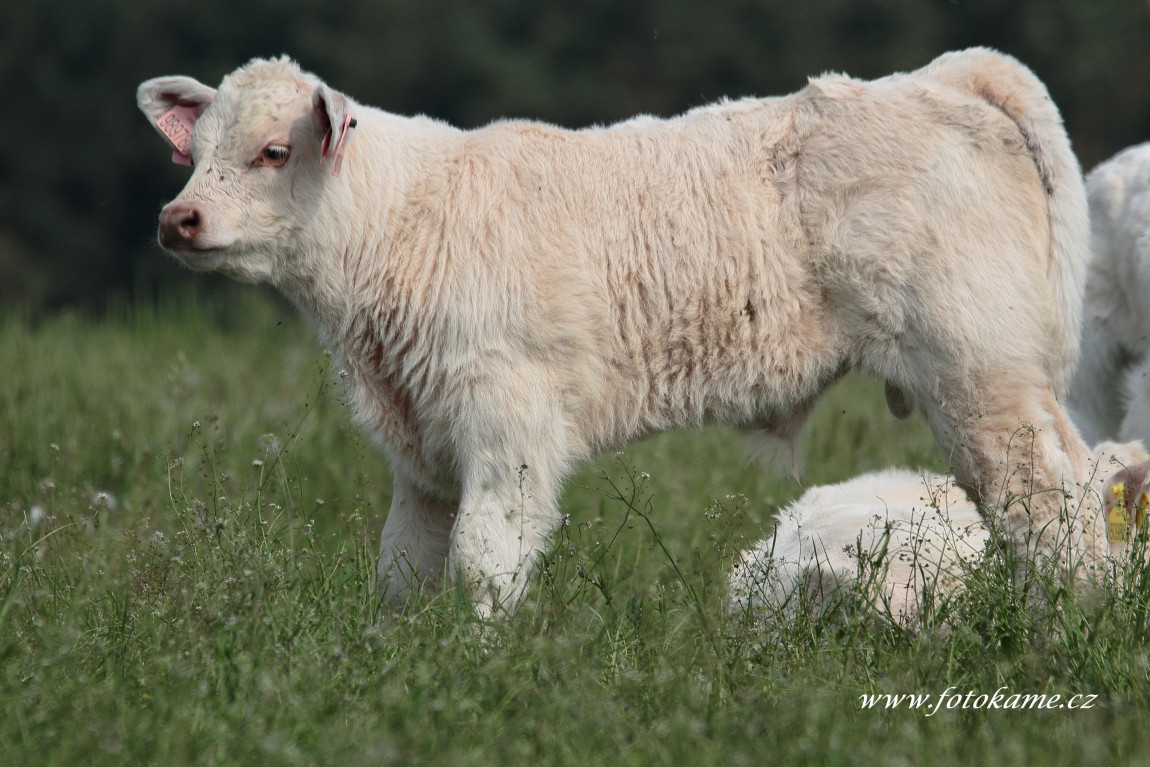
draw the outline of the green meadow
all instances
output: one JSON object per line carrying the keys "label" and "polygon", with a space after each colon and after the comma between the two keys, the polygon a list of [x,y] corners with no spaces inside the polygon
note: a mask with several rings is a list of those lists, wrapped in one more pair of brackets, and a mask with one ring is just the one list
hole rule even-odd
{"label": "green meadow", "polygon": [[[569,480],[561,502],[565,519],[519,610],[507,621],[481,625],[453,588],[387,617],[377,603],[373,583],[378,537],[392,491],[386,459],[349,422],[339,375],[296,312],[257,290],[246,288],[209,300],[179,295],[154,308],[114,308],[99,320],[67,314],[31,318],[9,311],[0,321],[0,765],[311,765],[340,764],[565,765],[1130,764],[1150,762],[1150,576],[1135,558],[1125,565],[1127,588],[1077,597],[1055,588],[1019,588],[1001,554],[991,551],[957,600],[940,602],[908,630],[855,594],[826,615],[727,615],[725,577],[740,551],[771,530],[775,513],[804,489],[790,477],[771,475],[745,455],[743,434],[730,427],[665,434],[588,463]],[[808,486],[891,465],[943,468],[939,452],[920,417],[898,422],[887,412],[880,383],[852,376],[828,393],[803,442]]]}

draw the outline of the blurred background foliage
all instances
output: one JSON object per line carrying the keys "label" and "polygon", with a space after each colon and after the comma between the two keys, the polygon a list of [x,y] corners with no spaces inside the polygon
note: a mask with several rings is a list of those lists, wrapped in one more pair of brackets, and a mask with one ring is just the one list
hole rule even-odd
{"label": "blurred background foliage", "polygon": [[188,170],[168,164],[168,151],[134,106],[134,91],[139,81],[162,74],[190,74],[212,85],[250,57],[285,53],[359,101],[401,113],[423,113],[471,128],[504,116],[533,117],[573,127],[613,121],[641,112],[668,116],[722,96],[785,94],[802,87],[807,76],[836,69],[865,79],[920,66],[944,50],[984,44],[1014,54],[1045,80],[1062,112],[1085,169],[1128,145],[1150,139],[1150,11],[1145,0],[746,0],[544,3],[537,0],[165,0],[16,0],[5,4],[0,35],[0,306],[24,305],[33,313],[74,304],[100,311],[110,300],[151,300],[173,284],[198,282],[201,290],[216,290],[221,283],[176,269],[153,243],[156,213],[182,186]]}

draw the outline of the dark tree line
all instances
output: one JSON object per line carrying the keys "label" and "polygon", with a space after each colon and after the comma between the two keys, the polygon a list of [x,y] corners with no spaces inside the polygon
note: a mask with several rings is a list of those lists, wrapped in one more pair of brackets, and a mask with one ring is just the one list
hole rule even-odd
{"label": "dark tree line", "polygon": [[0,306],[21,302],[36,310],[77,303],[99,308],[109,295],[144,296],[190,277],[163,259],[153,241],[155,213],[182,185],[188,170],[168,165],[166,149],[135,108],[133,91],[141,80],[161,74],[191,74],[210,84],[251,57],[288,53],[333,85],[361,101],[402,113],[426,113],[469,128],[503,116],[534,117],[573,126],[614,121],[639,112],[669,115],[725,95],[775,95],[801,88],[807,76],[833,70],[867,78],[920,66],[941,51],[972,45],[993,46],[1021,58],[1044,79],[1062,110],[1083,166],[1088,168],[1124,146],[1150,139],[1150,9],[1143,0],[713,0],[705,4],[680,0],[595,0],[552,4],[531,0],[343,0],[171,0],[160,4],[138,0],[17,0],[5,7],[0,37]]}

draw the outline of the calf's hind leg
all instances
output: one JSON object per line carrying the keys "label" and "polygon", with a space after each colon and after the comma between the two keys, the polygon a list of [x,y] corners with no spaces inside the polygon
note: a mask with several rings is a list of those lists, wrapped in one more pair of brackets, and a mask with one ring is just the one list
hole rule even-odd
{"label": "calf's hind leg", "polygon": [[1063,573],[1074,580],[1104,559],[1108,550],[1100,503],[1083,485],[1088,482],[1091,462],[1088,450],[1049,386],[1026,382],[1016,369],[991,371],[977,377],[978,385],[943,384],[938,399],[919,398],[934,434],[954,474],[984,510],[999,515],[1019,555],[1055,557]]}

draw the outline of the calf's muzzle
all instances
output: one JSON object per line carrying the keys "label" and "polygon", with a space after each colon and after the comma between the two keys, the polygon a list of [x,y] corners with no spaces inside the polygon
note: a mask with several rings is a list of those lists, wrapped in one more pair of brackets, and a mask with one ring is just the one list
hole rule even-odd
{"label": "calf's muzzle", "polygon": [[202,230],[203,217],[195,205],[187,203],[173,202],[162,208],[159,219],[159,244],[166,249],[194,248]]}

